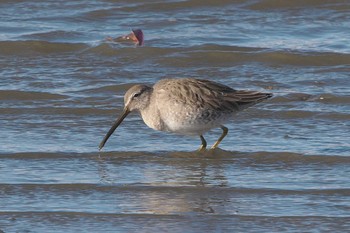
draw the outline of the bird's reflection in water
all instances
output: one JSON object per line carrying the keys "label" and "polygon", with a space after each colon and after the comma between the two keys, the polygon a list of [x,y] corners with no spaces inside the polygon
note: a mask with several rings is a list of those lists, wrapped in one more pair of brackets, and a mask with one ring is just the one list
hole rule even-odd
{"label": "bird's reflection in water", "polygon": [[[162,214],[191,213],[197,212],[204,213],[214,213],[221,212],[226,208],[225,203],[229,201],[227,196],[224,193],[224,187],[227,187],[228,183],[225,173],[225,169],[224,162],[212,152],[205,153],[191,152],[174,152],[176,153],[141,155],[138,160],[137,155],[123,156],[104,153],[98,157],[98,171],[101,183],[125,188],[120,191],[116,191],[115,195],[121,195],[122,197],[116,199],[120,201],[114,204],[123,207],[123,212],[128,212]],[[135,178],[135,174],[140,177]]]}
{"label": "bird's reflection in water", "polygon": [[113,179],[110,175],[110,173],[108,167],[108,162],[109,158],[106,156],[102,156],[104,155],[99,154],[97,158],[98,170],[99,179],[101,184],[113,184]]}

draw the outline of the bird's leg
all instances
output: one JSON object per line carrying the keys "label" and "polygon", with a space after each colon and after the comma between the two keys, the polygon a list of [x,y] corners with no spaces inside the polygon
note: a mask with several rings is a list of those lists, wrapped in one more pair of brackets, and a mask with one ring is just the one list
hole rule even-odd
{"label": "bird's leg", "polygon": [[218,148],[217,147],[227,134],[228,132],[228,128],[224,126],[221,126],[221,128],[223,131],[223,132],[221,136],[219,138],[211,148],[212,149]]}
{"label": "bird's leg", "polygon": [[204,151],[205,151],[207,144],[207,143],[203,136],[201,134],[200,137],[202,143],[199,149],[197,150],[201,152]]}

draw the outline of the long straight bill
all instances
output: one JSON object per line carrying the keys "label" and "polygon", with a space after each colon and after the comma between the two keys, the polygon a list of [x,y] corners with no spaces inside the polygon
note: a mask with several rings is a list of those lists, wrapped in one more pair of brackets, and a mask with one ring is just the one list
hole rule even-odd
{"label": "long straight bill", "polygon": [[118,118],[110,129],[101,142],[99,146],[99,150],[101,150],[102,149],[109,138],[114,132],[116,129],[121,123],[124,119],[130,112],[127,108],[124,108],[124,109],[121,116]]}

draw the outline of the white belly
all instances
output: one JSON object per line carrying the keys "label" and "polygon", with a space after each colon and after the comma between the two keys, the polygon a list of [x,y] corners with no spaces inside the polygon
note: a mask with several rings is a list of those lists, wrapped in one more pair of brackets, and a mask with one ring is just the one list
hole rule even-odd
{"label": "white belly", "polygon": [[206,115],[202,113],[198,113],[190,112],[178,114],[178,112],[171,112],[171,111],[164,115],[163,120],[166,130],[165,131],[173,132],[178,134],[189,135],[201,135],[210,130],[216,128],[218,128],[232,117],[232,114],[212,115],[208,114]]}

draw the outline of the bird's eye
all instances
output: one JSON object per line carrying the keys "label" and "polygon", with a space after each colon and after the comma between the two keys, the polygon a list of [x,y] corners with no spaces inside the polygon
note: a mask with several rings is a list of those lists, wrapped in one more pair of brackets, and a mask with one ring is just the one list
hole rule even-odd
{"label": "bird's eye", "polygon": [[133,96],[133,98],[140,96],[140,93],[135,93]]}

